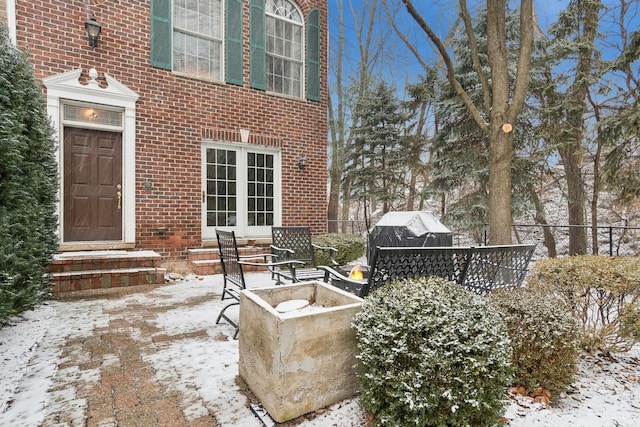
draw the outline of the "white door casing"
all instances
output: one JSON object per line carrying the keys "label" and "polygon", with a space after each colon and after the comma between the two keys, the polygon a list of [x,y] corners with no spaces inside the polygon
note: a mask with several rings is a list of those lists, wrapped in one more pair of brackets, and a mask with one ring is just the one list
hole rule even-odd
{"label": "white door casing", "polygon": [[[123,163],[122,168],[123,243],[135,243],[135,148],[136,102],[139,95],[104,72],[107,87],[102,88],[97,80],[98,73],[94,68],[89,71],[90,80],[88,84],[81,84],[79,80],[82,70],[78,69],[44,78],[43,83],[47,90],[47,111],[50,117],[58,141],[62,141],[60,137],[63,130],[62,107],[66,101],[77,102],[121,109],[123,113],[122,142]],[[58,187],[59,195],[59,215],[60,221],[59,232],[62,237],[63,223],[62,225],[63,211],[62,201],[63,181]],[[63,164],[63,144],[58,143],[58,164],[60,180],[64,177]]]}

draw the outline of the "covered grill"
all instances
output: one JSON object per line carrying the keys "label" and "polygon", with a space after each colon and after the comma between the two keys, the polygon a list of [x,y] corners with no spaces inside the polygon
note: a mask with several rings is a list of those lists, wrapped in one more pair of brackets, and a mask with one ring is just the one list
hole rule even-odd
{"label": "covered grill", "polygon": [[376,246],[385,247],[431,247],[452,246],[452,232],[442,224],[438,218],[430,212],[424,211],[400,211],[386,213],[370,231],[367,244],[368,248],[367,253],[368,262],[372,263],[372,257]]}

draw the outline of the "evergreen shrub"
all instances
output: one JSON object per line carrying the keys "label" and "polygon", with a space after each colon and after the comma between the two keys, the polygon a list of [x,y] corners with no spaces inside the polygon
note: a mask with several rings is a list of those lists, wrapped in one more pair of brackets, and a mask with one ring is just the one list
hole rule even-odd
{"label": "evergreen shrub", "polygon": [[512,364],[514,371],[514,386],[524,387],[528,394],[538,389],[550,390],[552,398],[565,389],[572,383],[577,370],[576,364],[579,352],[579,343],[580,329],[570,311],[555,299],[536,294],[526,288],[497,290],[488,295],[489,301],[502,316],[508,330],[512,348]]}
{"label": "evergreen shrub", "polygon": [[[337,262],[341,265],[345,265],[356,260],[364,255],[366,245],[365,240],[361,237],[356,235],[350,234],[331,233],[317,236],[313,238],[313,243],[322,246],[335,248],[338,252],[334,257]],[[315,250],[316,264],[332,266],[328,252],[323,250]]]}
{"label": "evergreen shrub", "polygon": [[364,301],[361,311],[355,316],[353,325],[357,335],[361,371],[359,375],[361,404],[374,416],[378,425],[395,426],[495,425],[503,411],[505,390],[512,380],[510,363],[511,353],[506,326],[500,316],[486,300],[445,279],[430,277],[392,282],[370,294]]}
{"label": "evergreen shrub", "polygon": [[0,24],[0,323],[6,318],[32,307],[50,294],[50,283],[46,272],[53,254],[57,248],[57,220],[55,215],[57,188],[57,166],[54,155],[55,145],[54,135],[46,111],[44,99],[26,55],[9,44],[6,37],[6,31]]}
{"label": "evergreen shrub", "polygon": [[527,281],[528,287],[537,292],[558,298],[569,308],[581,326],[581,344],[586,351],[600,350],[604,352],[617,351],[628,351],[640,338],[640,271],[637,257],[613,257],[589,255],[576,256],[541,260],[536,262]]}

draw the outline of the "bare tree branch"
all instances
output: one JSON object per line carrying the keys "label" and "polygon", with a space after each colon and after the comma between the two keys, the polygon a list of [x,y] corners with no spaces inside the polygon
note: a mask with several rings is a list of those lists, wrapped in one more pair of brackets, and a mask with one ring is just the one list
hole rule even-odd
{"label": "bare tree branch", "polygon": [[[448,80],[456,92],[460,97],[481,130],[488,133],[489,129],[489,124],[480,114],[478,110],[464,89],[455,77],[455,69],[452,61],[444,45],[440,39],[417,11],[414,6],[411,0],[402,0],[408,12],[436,47],[444,62],[446,67],[446,75]],[[385,2],[389,0],[382,0]]]}
{"label": "bare tree branch", "polygon": [[479,56],[477,41],[471,17],[468,10],[466,0],[459,0],[460,8],[460,13],[465,26],[465,30],[469,43],[473,68],[476,72],[480,80],[483,89],[484,111],[488,113],[491,108],[492,96],[488,78],[482,67]]}
{"label": "bare tree branch", "polygon": [[534,27],[532,18],[533,14],[533,4],[532,0],[522,0],[520,11],[520,47],[518,63],[518,69],[516,78],[516,82],[512,99],[512,105],[509,109],[507,115],[508,122],[513,123],[524,105],[529,87],[530,80],[529,75],[531,56],[533,49],[533,37]]}

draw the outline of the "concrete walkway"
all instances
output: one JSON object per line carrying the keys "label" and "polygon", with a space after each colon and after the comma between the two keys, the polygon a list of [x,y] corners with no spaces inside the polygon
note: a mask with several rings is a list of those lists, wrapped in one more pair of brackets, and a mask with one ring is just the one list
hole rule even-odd
{"label": "concrete walkway", "polygon": [[[123,288],[100,291],[83,291],[50,301],[38,309],[37,322],[30,326],[32,332],[25,335],[24,352],[17,357],[25,361],[10,375],[4,374],[0,386],[4,389],[11,388],[0,412],[0,425],[28,427],[51,426],[176,426],[203,426],[260,427],[264,424],[251,412],[250,405],[258,403],[237,376],[238,341],[232,339],[234,328],[226,323],[214,324],[218,313],[228,301],[221,301],[222,275],[187,278],[172,285]],[[279,425],[330,426],[360,426],[366,424],[356,399],[351,399],[316,413]],[[246,277],[249,288],[274,285],[269,273],[247,273]],[[237,308],[233,307],[226,312],[237,317]],[[6,342],[1,351],[13,345]]]}

